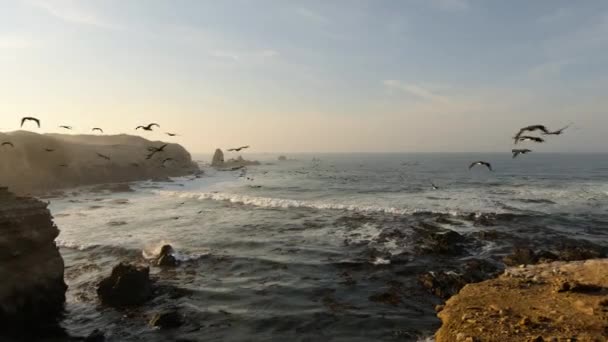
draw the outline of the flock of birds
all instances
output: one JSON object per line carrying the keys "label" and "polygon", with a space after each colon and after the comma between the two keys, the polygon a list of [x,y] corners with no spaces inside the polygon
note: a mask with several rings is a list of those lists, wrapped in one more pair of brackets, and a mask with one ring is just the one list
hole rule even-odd
{"label": "flock of birds", "polygon": [[[168,144],[164,144],[159,147],[148,147],[145,160],[151,160],[155,155],[164,153]],[[28,116],[21,118],[20,125],[21,129],[28,122],[34,122],[38,128],[41,128],[41,120],[35,117]],[[134,130],[154,131],[154,127],[160,128],[160,125],[156,123],[149,123],[151,124],[137,126]],[[238,152],[251,147],[247,145],[228,149],[228,151],[234,151]],[[97,152],[96,151],[96,156],[107,161],[112,161],[110,156]],[[0,144],[1,147],[15,147],[12,141],[5,141]],[[175,160],[170,157],[162,159],[161,167],[166,167],[165,164]],[[104,133],[103,129],[99,127],[95,127],[90,131],[95,132]],[[58,127],[67,130],[73,130],[73,127],[68,125],[61,125]],[[166,136],[173,137],[179,136],[177,133],[165,132]],[[55,149],[45,148],[44,150],[49,153],[55,151]],[[138,167],[139,163],[131,163],[132,166]],[[67,164],[61,164],[60,167],[67,167]]]}
{"label": "flock of birds", "polygon": [[[516,145],[521,142],[525,142],[544,143],[545,139],[539,136],[523,135],[527,132],[534,132],[538,131],[542,132],[542,135],[561,135],[571,125],[568,125],[560,129],[553,131],[549,130],[546,126],[542,125],[532,125],[525,127],[521,128],[514,137],[514,144]],[[469,169],[471,169],[476,166],[483,166],[487,167],[491,171],[493,171],[492,166],[488,161],[476,161],[470,164]],[[512,158],[515,158],[521,154],[522,155],[532,152],[532,150],[526,148],[524,149],[512,149]],[[436,188],[434,184],[432,188]]]}
{"label": "flock of birds", "polygon": [[[165,144],[159,147],[148,147],[148,153],[146,156],[146,160],[152,159],[156,154],[164,152],[168,144]],[[28,122],[34,122],[38,128],[41,128],[41,120],[35,117],[26,116],[22,118],[20,122],[21,129]],[[160,128],[160,125],[156,123],[149,123],[151,124],[137,126],[135,130],[153,131],[155,127]],[[97,152],[96,153],[98,158],[108,161],[112,160],[110,156]],[[173,161],[174,159],[169,157],[162,159],[161,166],[165,168],[166,163]],[[3,147],[15,147],[11,141],[5,141],[0,144]],[[95,127],[90,131],[95,132],[104,133],[103,129],[99,127]],[[61,125],[58,127],[67,130],[73,130],[73,127],[68,125]],[[165,132],[165,134],[171,137],[179,136],[177,133]],[[55,151],[55,149],[45,148],[44,150],[49,153]],[[139,166],[139,163],[131,163],[132,166]],[[61,164],[60,167],[66,167],[69,165]]]}

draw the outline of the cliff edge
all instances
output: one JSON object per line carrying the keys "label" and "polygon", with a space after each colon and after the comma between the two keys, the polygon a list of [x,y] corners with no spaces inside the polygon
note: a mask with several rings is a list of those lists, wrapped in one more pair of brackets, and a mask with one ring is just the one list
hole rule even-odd
{"label": "cliff edge", "polygon": [[559,262],[507,269],[500,277],[475,284],[466,285],[458,294],[449,299],[438,315],[444,324],[436,334],[436,342],[459,341],[583,341],[607,341],[608,334],[608,259],[593,259],[588,261]]}
{"label": "cliff edge", "polygon": [[35,334],[37,329],[47,329],[56,325],[64,308],[66,286],[64,280],[64,263],[54,240],[60,232],[54,224],[46,203],[30,198],[17,197],[4,188],[0,188],[0,337],[4,335]]}
{"label": "cliff edge", "polygon": [[[104,183],[126,182],[156,178],[183,176],[197,171],[198,167],[191,159],[190,155],[181,145],[148,140],[138,136],[124,135],[105,135],[101,136],[87,135],[41,134],[23,131],[0,133],[0,142],[11,142],[0,147],[0,156],[2,160],[0,167],[0,185],[9,187],[11,191],[19,193],[38,193],[61,188]],[[163,144],[168,144],[163,150],[152,154],[155,149],[160,148]]]}

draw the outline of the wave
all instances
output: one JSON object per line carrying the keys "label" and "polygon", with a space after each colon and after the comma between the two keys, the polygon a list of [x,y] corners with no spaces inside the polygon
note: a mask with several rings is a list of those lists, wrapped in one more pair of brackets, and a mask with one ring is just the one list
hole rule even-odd
{"label": "wave", "polygon": [[382,213],[402,216],[400,215],[423,214],[441,214],[453,216],[459,216],[463,215],[457,210],[441,211],[437,211],[426,209],[414,209],[363,205],[355,204],[331,203],[316,201],[305,201],[289,199],[252,196],[235,194],[201,192],[203,193],[167,191],[157,191],[159,195],[190,199],[207,200],[222,201],[264,208],[280,208],[284,209],[295,208],[303,208],[323,210],[330,210],[353,211],[365,213]]}

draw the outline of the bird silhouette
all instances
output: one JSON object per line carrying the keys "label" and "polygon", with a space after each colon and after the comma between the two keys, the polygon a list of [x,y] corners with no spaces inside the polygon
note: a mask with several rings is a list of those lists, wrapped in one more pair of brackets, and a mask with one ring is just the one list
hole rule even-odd
{"label": "bird silhouette", "polygon": [[549,133],[549,130],[543,125],[529,125],[531,126],[524,127],[520,129],[518,133],[517,133],[514,138],[516,142],[525,131],[531,132],[537,131],[539,130],[543,132],[544,133]]}
{"label": "bird silhouette", "polygon": [[543,143],[545,140],[543,138],[531,136],[520,136],[515,140],[515,144],[517,144],[519,142],[531,141],[532,142]]}
{"label": "bird silhouette", "polygon": [[247,146],[242,146],[235,148],[231,148],[226,151],[228,151],[232,152],[233,151],[239,152],[244,149],[246,149],[250,147],[249,145],[245,145]]}
{"label": "bird silhouette", "polygon": [[437,190],[440,188],[438,187],[432,182],[431,181],[431,186],[433,190]]}
{"label": "bird silhouette", "polygon": [[92,129],[93,133],[95,131],[99,131],[100,133],[104,133],[103,129],[96,127]]}
{"label": "bird silhouette", "polygon": [[570,124],[558,130],[550,132],[544,132],[543,135],[559,135],[563,134],[564,131],[572,125]]}
{"label": "bird silhouette", "polygon": [[483,161],[477,161],[470,164],[469,169],[471,169],[475,166],[480,165],[485,166],[491,171],[493,171],[491,164],[487,162]]}
{"label": "bird silhouette", "polygon": [[48,152],[53,152],[56,150],[54,149],[45,148],[45,151]]}
{"label": "bird silhouette", "polygon": [[171,137],[174,137],[179,135],[175,133],[165,132],[165,134]]}
{"label": "bird silhouette", "polygon": [[513,155],[512,158],[516,158],[519,154],[526,154],[532,152],[532,150],[528,149],[513,149],[512,152]]}
{"label": "bird silhouette", "polygon": [[72,130],[72,126],[62,125],[58,127],[63,128],[68,130]]}
{"label": "bird silhouette", "polygon": [[145,126],[137,126],[135,130],[142,129],[146,131],[153,131],[152,127],[155,126],[159,128],[161,127],[158,124],[154,123],[150,123],[149,125]]}
{"label": "bird silhouette", "polygon": [[101,159],[109,160],[107,161],[111,160],[111,158],[105,155],[100,153],[96,153],[98,157],[103,158]]}
{"label": "bird silhouette", "polygon": [[168,145],[169,144],[165,144],[157,148],[155,147],[149,147],[148,150],[150,152],[146,157],[147,160],[151,159],[155,154],[160,152],[164,152],[164,150]]}
{"label": "bird silhouette", "polygon": [[4,142],[0,145],[3,146],[10,146],[14,148],[14,146],[12,142]]}
{"label": "bird silhouette", "polygon": [[34,117],[23,117],[21,120],[21,126],[19,127],[23,127],[24,123],[27,121],[34,121],[37,125],[39,129],[41,127],[40,120]]}

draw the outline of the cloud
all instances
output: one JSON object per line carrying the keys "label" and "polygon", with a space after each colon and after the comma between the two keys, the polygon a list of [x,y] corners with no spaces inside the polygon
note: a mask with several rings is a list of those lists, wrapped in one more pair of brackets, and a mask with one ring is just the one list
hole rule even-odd
{"label": "cloud", "polygon": [[114,30],[123,28],[121,26],[101,18],[95,12],[80,6],[83,3],[69,0],[38,0],[30,2],[30,4],[35,7],[44,10],[53,16],[69,23],[92,26],[101,28]]}
{"label": "cloud", "polygon": [[404,83],[398,80],[384,80],[383,82],[384,86],[390,89],[397,90],[405,93],[411,96],[422,100],[434,102],[446,102],[447,98],[443,96],[436,94],[432,91],[421,85],[412,83]]}
{"label": "cloud", "polygon": [[553,77],[559,76],[563,70],[563,69],[571,65],[575,63],[570,60],[557,60],[555,61],[551,61],[532,67],[528,72],[529,78],[540,80]]}
{"label": "cloud", "polygon": [[221,50],[214,50],[210,52],[211,56],[219,58],[231,60],[237,62],[242,58],[236,53],[231,51]]}
{"label": "cloud", "polygon": [[462,11],[467,10],[471,7],[468,0],[427,0],[431,5],[439,9],[449,11]]}
{"label": "cloud", "polygon": [[0,49],[12,50],[17,49],[24,49],[29,48],[33,45],[31,41],[21,36],[13,34],[0,34]]}

